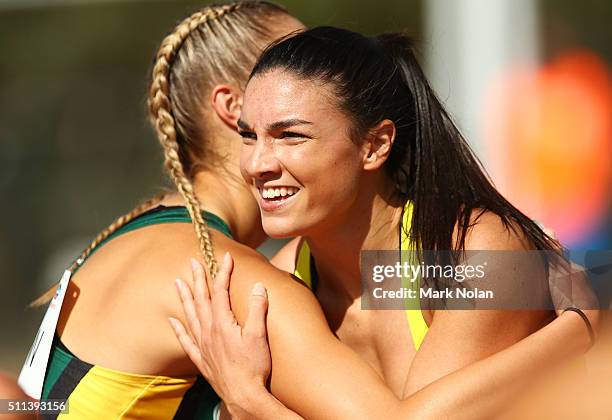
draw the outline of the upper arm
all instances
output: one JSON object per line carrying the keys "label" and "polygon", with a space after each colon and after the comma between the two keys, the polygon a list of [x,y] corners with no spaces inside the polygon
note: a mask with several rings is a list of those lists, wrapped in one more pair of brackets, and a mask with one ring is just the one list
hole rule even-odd
{"label": "upper arm", "polygon": [[271,264],[280,269],[292,273],[295,269],[296,261],[300,246],[302,242],[302,237],[297,237],[293,239],[280,249],[270,261]]}
{"label": "upper arm", "polygon": [[[403,395],[409,395],[439,378],[510,346],[543,326],[551,315],[544,310],[549,295],[545,267],[535,254],[528,252],[528,244],[521,235],[505,227],[497,216],[485,213],[466,236],[466,255],[475,255],[485,264],[484,277],[470,282],[470,287],[493,291],[494,298],[486,302],[487,310],[439,310],[435,311],[429,330],[410,368]],[[509,308],[520,309],[523,301],[543,310],[510,310]],[[475,250],[493,252],[471,254]]]}
{"label": "upper arm", "polygon": [[267,318],[268,338],[272,356],[271,391],[285,406],[307,418],[373,418],[398,408],[399,402],[375,371],[332,334],[321,309],[313,294],[304,285],[266,263],[249,258],[236,260],[230,287],[231,304],[239,322],[243,323],[246,317],[249,293],[254,282],[264,282],[268,293],[269,305]]}

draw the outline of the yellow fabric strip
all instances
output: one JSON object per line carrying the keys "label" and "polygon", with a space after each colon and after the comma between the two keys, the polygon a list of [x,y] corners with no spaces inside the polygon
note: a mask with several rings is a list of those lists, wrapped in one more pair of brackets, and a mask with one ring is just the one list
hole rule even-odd
{"label": "yellow fabric strip", "polygon": [[310,249],[306,241],[302,240],[299,251],[298,256],[295,267],[294,274],[297,277],[305,283],[305,285],[312,289],[311,264]]}
{"label": "yellow fabric strip", "polygon": [[[423,341],[428,330],[428,327],[420,309],[405,310],[414,345],[416,350],[419,349]],[[412,219],[412,204],[409,200],[405,206],[403,216],[401,233],[400,248],[402,252],[414,250],[414,247],[409,238],[408,233],[410,230]],[[418,286],[419,282],[415,283],[417,292],[418,294]],[[417,298],[415,301],[418,306],[419,301]]]}
{"label": "yellow fabric strip", "polygon": [[173,378],[162,376],[139,375],[126,373],[105,368],[94,366],[82,379],[71,394],[68,400],[68,413],[59,415],[57,419],[96,418],[137,419],[167,419],[172,418],[177,410],[184,395],[195,381],[196,377],[180,378]]}
{"label": "yellow fabric strip", "polygon": [[[423,341],[428,330],[428,327],[420,309],[405,310],[415,349],[418,350]],[[300,279],[310,288],[312,287],[310,248],[305,240],[301,243],[294,271],[294,275]],[[413,245],[410,241],[407,234],[410,230],[412,217],[412,206],[411,202],[407,202],[404,209],[400,239],[400,247],[401,251],[408,251],[413,250]]]}

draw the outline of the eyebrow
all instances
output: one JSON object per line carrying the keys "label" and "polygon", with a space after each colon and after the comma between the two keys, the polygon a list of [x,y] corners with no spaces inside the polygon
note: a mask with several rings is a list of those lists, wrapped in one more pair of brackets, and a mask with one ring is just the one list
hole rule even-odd
{"label": "eyebrow", "polygon": [[267,126],[267,131],[277,131],[289,128],[298,125],[311,125],[312,122],[295,118],[293,119],[289,119],[276,122],[272,123]]}
{"label": "eyebrow", "polygon": [[[276,131],[281,130],[298,125],[311,125],[312,122],[295,118],[270,123],[267,127],[267,131]],[[244,130],[251,130],[249,124],[244,121],[240,119],[237,122],[238,127]]]}

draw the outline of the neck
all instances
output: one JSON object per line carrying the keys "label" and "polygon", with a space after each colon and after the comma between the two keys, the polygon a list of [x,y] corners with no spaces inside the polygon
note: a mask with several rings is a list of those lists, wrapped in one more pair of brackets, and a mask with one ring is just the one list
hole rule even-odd
{"label": "neck", "polygon": [[320,275],[320,280],[330,287],[355,299],[361,294],[360,271],[360,254],[362,250],[390,250],[397,249],[399,242],[398,227],[401,222],[403,203],[398,200],[389,200],[391,194],[374,191],[360,194],[354,203],[342,217],[342,222],[306,238],[310,247]]}
{"label": "neck", "polygon": [[261,225],[259,209],[247,186],[239,175],[229,170],[216,169],[214,170],[203,170],[197,173],[194,179],[194,190],[204,210],[215,214],[228,224],[234,239],[238,242],[256,249],[266,238]]}

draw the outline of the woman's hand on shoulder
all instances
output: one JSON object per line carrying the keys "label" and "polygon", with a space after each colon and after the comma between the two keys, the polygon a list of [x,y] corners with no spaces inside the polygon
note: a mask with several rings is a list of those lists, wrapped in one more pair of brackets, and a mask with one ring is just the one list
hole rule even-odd
{"label": "woman's hand on shoulder", "polygon": [[177,286],[184,310],[187,326],[173,318],[169,318],[172,326],[185,352],[222,399],[232,415],[240,417],[245,414],[241,408],[249,405],[242,400],[246,397],[268,393],[264,387],[271,370],[271,359],[266,334],[266,325],[267,297],[266,290],[262,283],[256,283],[251,292],[247,317],[243,328],[238,324],[230,307],[229,290],[230,277],[233,270],[233,258],[226,252],[222,264],[209,292],[205,278],[205,271],[199,262],[192,258],[193,281],[194,287],[193,292],[185,282],[177,279]]}

